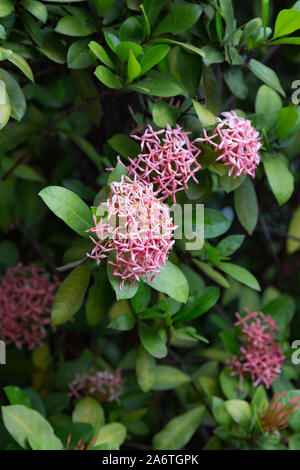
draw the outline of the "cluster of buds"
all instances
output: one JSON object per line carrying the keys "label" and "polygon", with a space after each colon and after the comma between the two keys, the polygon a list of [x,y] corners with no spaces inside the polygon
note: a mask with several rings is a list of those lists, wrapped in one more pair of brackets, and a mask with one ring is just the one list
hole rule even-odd
{"label": "cluster of buds", "polygon": [[88,255],[100,263],[101,259],[108,257],[113,251],[113,258],[108,261],[114,268],[113,274],[120,278],[120,289],[126,280],[133,284],[144,276],[144,280],[153,280],[165,265],[169,251],[174,243],[173,237],[175,228],[169,213],[169,208],[155,197],[152,186],[136,180],[132,181],[129,177],[123,176],[121,182],[114,182],[110,184],[111,190],[110,198],[102,206],[107,212],[107,216],[97,221],[97,216],[94,216],[95,226],[89,230],[97,236],[96,238],[91,237],[95,245],[92,251]]}
{"label": "cluster of buds", "polygon": [[239,176],[248,174],[254,178],[256,169],[260,162],[259,151],[262,145],[260,141],[259,133],[252,125],[251,121],[238,116],[234,111],[221,113],[225,119],[217,118],[218,124],[209,136],[204,128],[203,133],[205,137],[196,139],[199,142],[204,142],[212,146],[217,156],[215,161],[219,162],[224,166],[230,166],[228,175],[234,178]]}
{"label": "cluster of buds", "polygon": [[275,393],[267,409],[262,412],[263,413],[258,413],[259,419],[264,432],[267,432],[271,434],[275,434],[277,430],[278,431],[282,430],[288,426],[288,421],[295,412],[300,408],[300,404],[298,404],[300,397],[292,397],[285,405],[282,402],[287,392],[285,390],[277,401],[278,393]]}
{"label": "cluster of buds", "polygon": [[17,266],[8,268],[5,275],[0,278],[0,338],[7,344],[14,343],[18,349],[25,345],[31,350],[37,346],[41,346],[47,334],[47,330],[46,326],[51,322],[51,308],[55,293],[60,283],[57,278],[51,279],[49,275],[43,268],[39,268],[33,265],[24,266],[20,262]]}
{"label": "cluster of buds", "polygon": [[168,124],[165,129],[154,131],[149,124],[141,137],[134,135],[133,138],[140,141],[141,153],[134,159],[129,159],[130,163],[128,167],[129,175],[136,176],[137,179],[147,184],[153,183],[154,189],[154,194],[162,200],[166,200],[171,195],[173,203],[176,203],[176,193],[188,188],[187,182],[192,178],[198,184],[195,174],[202,167],[196,158],[201,154],[201,150],[188,139],[191,132],[185,132],[178,124],[174,130]]}
{"label": "cluster of buds", "polygon": [[125,380],[121,375],[121,370],[119,367],[114,374],[106,370],[104,371],[97,371],[92,367],[89,373],[76,374],[74,380],[69,383],[68,386],[70,391],[68,396],[78,398],[82,398],[89,395],[93,395],[103,402],[106,401],[110,402],[113,401],[120,403],[120,397],[123,391],[123,387],[122,386]]}
{"label": "cluster of buds", "polygon": [[273,381],[278,378],[281,371],[281,367],[285,359],[279,345],[276,341],[276,331],[279,330],[274,320],[269,316],[265,315],[261,312],[252,312],[245,308],[246,315],[242,317],[236,312],[237,321],[234,326],[242,326],[243,344],[238,355],[234,355],[230,361],[227,361],[231,370],[231,375],[238,375],[242,383],[245,373],[249,373],[256,387],[262,381],[268,389]]}

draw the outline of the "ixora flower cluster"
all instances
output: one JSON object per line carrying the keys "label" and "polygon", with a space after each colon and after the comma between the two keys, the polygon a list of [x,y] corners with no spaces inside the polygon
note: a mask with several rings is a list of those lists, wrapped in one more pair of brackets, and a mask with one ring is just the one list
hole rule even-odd
{"label": "ixora flower cluster", "polygon": [[57,278],[51,279],[49,275],[43,268],[39,268],[33,265],[24,266],[20,262],[16,267],[8,268],[5,275],[0,278],[0,338],[8,344],[14,343],[20,349],[24,344],[31,350],[37,346],[41,346],[47,334],[46,326],[51,322],[51,308],[55,292],[59,286],[59,282]]}
{"label": "ixora flower cluster", "polygon": [[237,321],[234,326],[242,326],[243,344],[240,350],[240,355],[235,355],[228,363],[231,370],[231,375],[238,375],[242,383],[245,373],[249,373],[256,387],[262,381],[268,389],[273,381],[278,378],[281,371],[281,367],[285,359],[279,345],[276,341],[276,333],[279,329],[273,319],[269,316],[265,315],[261,312],[252,312],[245,308],[246,314],[243,318],[236,312]]}
{"label": "ixora flower cluster", "polygon": [[136,159],[129,159],[130,163],[128,167],[129,175],[137,176],[137,179],[149,184],[152,183],[155,190],[154,194],[163,200],[171,196],[173,203],[176,203],[176,193],[188,188],[187,182],[192,178],[198,184],[195,174],[201,167],[197,159],[201,151],[188,137],[191,132],[184,132],[178,124],[174,130],[168,125],[163,129],[155,132],[149,124],[141,137],[135,135],[131,136],[140,142],[142,152]]}
{"label": "ixora flower cluster", "polygon": [[295,412],[300,408],[300,404],[298,404],[300,397],[292,397],[286,404],[282,404],[287,392],[285,390],[277,401],[278,393],[275,393],[267,409],[262,412],[258,414],[260,422],[264,431],[273,434],[287,427],[288,425],[288,421]]}
{"label": "ixora flower cluster", "polygon": [[95,226],[88,231],[97,234],[97,239],[91,238],[96,245],[88,255],[93,258],[99,263],[101,259],[107,257],[113,252],[113,258],[108,261],[114,268],[114,275],[121,278],[120,289],[126,280],[133,284],[144,276],[147,281],[151,275],[151,281],[165,265],[169,251],[174,243],[172,239],[175,228],[169,213],[169,208],[154,196],[152,184],[147,185],[141,181],[133,180],[123,174],[121,182],[113,182],[110,186],[111,190],[110,199],[102,206],[107,209],[108,215],[97,220],[97,216],[94,216]]}
{"label": "ixora flower cluster", "polygon": [[165,266],[168,254],[174,243],[173,238],[175,228],[169,213],[169,208],[162,203],[170,196],[176,204],[176,193],[188,188],[188,182],[192,179],[197,183],[196,173],[202,168],[199,159],[201,151],[196,142],[205,142],[213,146],[218,153],[216,160],[222,160],[222,165],[232,165],[228,173],[234,177],[247,173],[255,176],[255,169],[260,160],[258,153],[260,146],[258,133],[251,125],[250,121],[239,117],[233,112],[224,113],[226,119],[218,119],[218,124],[210,137],[204,129],[204,138],[198,138],[191,142],[189,138],[190,132],[185,132],[178,124],[174,130],[168,124],[165,129],[155,131],[149,124],[142,136],[132,136],[140,142],[141,152],[135,159],[129,159],[130,164],[126,167],[118,156],[118,162],[128,170],[128,176],[123,176],[121,182],[110,183],[110,197],[106,202],[108,217],[94,217],[95,226],[88,230],[98,237],[90,236],[96,247],[87,255],[99,262],[109,256],[109,262],[114,268],[114,275],[120,277],[120,289],[127,280],[134,286],[135,281],[153,279]]}
{"label": "ixora flower cluster", "polygon": [[74,380],[68,384],[70,390],[69,395],[71,397],[81,398],[93,394],[100,395],[101,400],[110,402],[113,401],[120,403],[120,397],[123,390],[122,386],[125,380],[121,375],[121,370],[119,367],[116,371],[114,375],[108,371],[97,371],[92,367],[89,373],[76,374]]}
{"label": "ixora flower cluster", "polygon": [[262,145],[260,141],[259,132],[252,126],[251,121],[238,116],[234,111],[221,113],[225,119],[217,118],[218,125],[216,126],[211,135],[208,135],[205,129],[203,130],[204,138],[197,139],[198,142],[204,142],[212,146],[217,155],[216,161],[220,161],[221,165],[230,167],[228,174],[234,178],[239,176],[248,174],[254,178],[256,169],[260,162],[259,151]]}

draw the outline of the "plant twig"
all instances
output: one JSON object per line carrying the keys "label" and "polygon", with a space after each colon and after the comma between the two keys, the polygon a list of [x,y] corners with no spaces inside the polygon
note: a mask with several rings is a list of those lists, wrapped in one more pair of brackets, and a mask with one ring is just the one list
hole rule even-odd
{"label": "plant twig", "polygon": [[26,149],[24,153],[17,158],[12,166],[6,171],[2,177],[2,181],[6,180],[20,164],[25,162],[31,155],[33,151],[37,146],[56,126],[70,115],[75,112],[79,110],[87,105],[91,104],[97,100],[100,100],[106,96],[112,94],[117,93],[117,91],[109,89],[99,94],[84,101],[65,112],[58,118],[49,125],[35,140],[31,146]]}

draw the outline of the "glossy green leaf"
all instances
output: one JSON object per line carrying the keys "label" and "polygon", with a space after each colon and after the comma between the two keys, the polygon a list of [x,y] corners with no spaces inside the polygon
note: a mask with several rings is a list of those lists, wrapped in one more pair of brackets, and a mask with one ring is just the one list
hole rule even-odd
{"label": "glossy green leaf", "polygon": [[65,188],[57,186],[48,186],[38,193],[48,207],[53,211],[56,216],[60,218],[71,228],[80,235],[88,238],[88,234],[86,230],[90,229],[93,225],[92,213],[90,209],[76,194]]}
{"label": "glossy green leaf", "polygon": [[270,68],[255,59],[251,59],[248,65],[252,73],[258,78],[264,82],[269,86],[277,91],[282,95],[285,96],[285,93],[275,72]]}
{"label": "glossy green leaf", "polygon": [[142,391],[145,393],[149,392],[152,388],[155,382],[155,375],[156,365],[155,360],[152,355],[150,355],[142,345],[139,345],[137,353],[136,364],[136,372],[137,382]]}
{"label": "glossy green leaf", "polygon": [[115,65],[109,55],[103,47],[103,46],[99,44],[95,41],[90,41],[88,45],[93,54],[104,64],[109,67],[113,69],[115,68]]}
{"label": "glossy green leaf", "polygon": [[130,330],[134,327],[135,323],[135,319],[133,315],[129,313],[122,313],[112,320],[107,326],[107,328],[110,328],[122,331],[126,331]]}
{"label": "glossy green leaf", "polygon": [[166,261],[166,266],[155,278],[151,283],[151,278],[147,282],[148,285],[161,292],[163,292],[179,302],[185,303],[188,298],[189,289],[187,280],[182,271],[175,265],[169,261]]}
{"label": "glossy green leaf", "polygon": [[165,33],[174,33],[183,32],[188,29],[192,27],[198,20],[203,10],[200,5],[191,4],[187,4],[173,9],[168,14],[157,26],[154,31],[154,35],[157,35]]}
{"label": "glossy green leaf", "polygon": [[141,75],[145,74],[145,73],[151,69],[157,64],[161,62],[166,56],[168,53],[170,49],[169,45],[159,44],[148,48],[142,57],[140,61],[141,67]]}
{"label": "glossy green leaf", "polygon": [[88,423],[93,427],[94,431],[94,436],[97,437],[98,430],[105,424],[105,418],[104,411],[102,407],[94,398],[90,397],[85,397],[79,401],[76,405],[72,414],[72,419],[73,423]]}
{"label": "glossy green leaf", "polygon": [[54,298],[52,309],[52,324],[53,326],[62,324],[66,322],[75,315],[81,306],[89,283],[90,275],[90,266],[88,262],[85,262],[74,269],[66,278],[60,286]]}
{"label": "glossy green leaf", "polygon": [[101,426],[97,434],[97,439],[93,446],[97,446],[101,444],[111,443],[118,446],[122,445],[126,438],[127,432],[126,428],[123,424],[116,422],[108,424]]}
{"label": "glossy green leaf", "polygon": [[294,190],[294,178],[287,165],[284,161],[279,154],[265,153],[262,160],[267,177],[273,193],[277,201],[280,206],[287,202],[291,196]]}
{"label": "glossy green leaf", "polygon": [[103,84],[109,88],[117,89],[122,88],[122,84],[120,80],[111,70],[104,66],[98,66],[94,72],[96,76]]}
{"label": "glossy green leaf", "polygon": [[154,450],[178,450],[183,448],[190,440],[201,423],[205,409],[204,405],[201,405],[174,418],[158,433],[154,436],[153,445]]}
{"label": "glossy green leaf", "polygon": [[251,236],[257,224],[259,212],[258,202],[254,186],[250,178],[248,176],[243,183],[237,189],[234,193],[234,205],[236,213],[241,224],[247,231]]}
{"label": "glossy green leaf", "polygon": [[68,50],[67,57],[67,64],[69,68],[76,69],[88,68],[91,64],[88,47],[89,41],[88,39],[81,39],[72,43],[72,44]]}
{"label": "glossy green leaf", "polygon": [[152,356],[156,358],[160,359],[166,356],[168,351],[166,346],[165,341],[160,334],[160,333],[141,321],[138,327],[139,336],[141,340],[142,344],[147,352]]}
{"label": "glossy green leaf", "polygon": [[43,23],[46,23],[48,15],[46,6],[42,3],[40,1],[34,0],[22,0],[21,4],[22,4],[27,11],[28,11],[39,20]]}
{"label": "glossy green leaf", "polygon": [[153,386],[153,390],[163,391],[173,389],[183,384],[191,382],[191,378],[185,373],[178,369],[174,367],[162,365],[157,365],[155,371],[155,382]]}
{"label": "glossy green leaf", "polygon": [[274,39],[285,35],[290,34],[299,29],[300,29],[300,11],[293,9],[285,9],[280,11],[276,19],[274,33]]}
{"label": "glossy green leaf", "polygon": [[94,27],[89,24],[86,20],[81,17],[68,15],[69,16],[63,16],[58,22],[56,26],[55,31],[62,34],[73,37],[82,37],[90,35],[96,31]]}
{"label": "glossy green leaf", "polygon": [[241,283],[246,285],[251,288],[255,290],[260,291],[261,289],[258,282],[254,276],[246,269],[241,266],[226,262],[221,262],[219,266],[223,271]]}

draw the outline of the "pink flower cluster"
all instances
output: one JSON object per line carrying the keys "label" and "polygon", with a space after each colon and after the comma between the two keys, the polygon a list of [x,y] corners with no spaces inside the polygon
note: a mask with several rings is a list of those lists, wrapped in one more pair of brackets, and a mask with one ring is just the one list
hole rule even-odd
{"label": "pink flower cluster", "polygon": [[7,344],[14,343],[19,349],[24,345],[28,346],[30,350],[38,346],[42,345],[47,333],[46,327],[51,321],[50,313],[54,295],[59,285],[58,278],[50,279],[49,275],[43,268],[39,268],[33,265],[24,266],[20,262],[16,267],[8,268],[5,275],[0,278],[0,338]]}
{"label": "pink flower cluster", "polygon": [[244,175],[248,174],[254,178],[256,168],[260,162],[259,150],[262,145],[260,141],[259,132],[252,126],[251,121],[238,116],[234,111],[221,113],[226,119],[217,118],[218,124],[213,131],[212,135],[208,135],[205,129],[203,129],[204,137],[195,140],[199,142],[206,142],[213,146],[217,156],[216,161],[220,161],[223,166],[229,166],[229,176],[233,175],[233,179],[242,174]]}
{"label": "pink flower cluster", "polygon": [[96,245],[88,256],[95,258],[98,263],[112,253],[108,261],[114,268],[113,274],[121,278],[120,289],[126,280],[130,281],[132,286],[144,276],[147,281],[151,275],[152,281],[165,265],[169,251],[173,245],[172,237],[175,228],[169,213],[169,208],[154,196],[152,184],[147,185],[141,181],[133,180],[123,175],[121,182],[114,182],[110,184],[111,192],[110,197],[102,206],[108,213],[106,217],[94,218],[95,226],[88,230],[96,234],[97,239],[91,238]]}
{"label": "pink flower cluster", "polygon": [[269,432],[270,434],[274,434],[278,431],[287,427],[288,425],[288,421],[295,412],[300,408],[300,404],[298,404],[300,397],[292,397],[284,406],[282,401],[286,395],[287,391],[284,391],[277,402],[278,394],[279,393],[275,393],[267,409],[262,413],[258,413],[259,419],[263,428],[264,432]]}
{"label": "pink flower cluster", "polygon": [[100,394],[100,397],[106,401],[115,401],[121,403],[119,398],[121,395],[123,390],[122,385],[125,381],[122,377],[120,368],[117,369],[115,374],[113,374],[108,371],[96,371],[92,366],[90,373],[76,374],[74,380],[68,384],[70,390],[69,395],[71,397],[81,398],[93,394]]}
{"label": "pink flower cluster", "polygon": [[187,184],[191,177],[198,184],[195,174],[201,167],[197,159],[201,151],[194,143],[189,140],[188,136],[191,132],[185,132],[178,124],[174,130],[167,124],[166,129],[162,129],[155,132],[149,124],[141,137],[134,135],[132,137],[141,142],[141,153],[134,159],[129,158],[130,164],[128,167],[129,175],[134,175],[140,180],[148,184],[152,183],[154,187],[154,194],[162,200],[172,196],[173,203],[176,203],[176,193],[188,188]]}
{"label": "pink flower cluster", "polygon": [[276,331],[278,328],[274,320],[269,316],[265,315],[261,312],[251,312],[245,308],[246,314],[243,318],[236,312],[237,321],[234,326],[241,326],[243,335],[243,345],[240,350],[240,354],[233,357],[231,361],[228,361],[229,366],[232,371],[230,375],[238,375],[242,383],[245,373],[249,373],[253,381],[255,386],[262,382],[269,388],[273,381],[278,378],[281,371],[281,367],[285,359],[279,345],[276,341]]}

